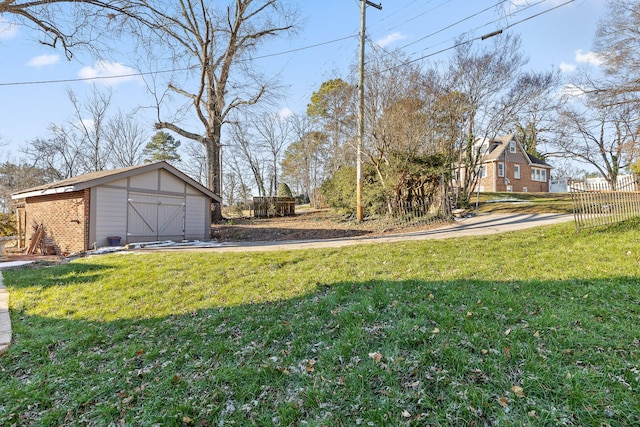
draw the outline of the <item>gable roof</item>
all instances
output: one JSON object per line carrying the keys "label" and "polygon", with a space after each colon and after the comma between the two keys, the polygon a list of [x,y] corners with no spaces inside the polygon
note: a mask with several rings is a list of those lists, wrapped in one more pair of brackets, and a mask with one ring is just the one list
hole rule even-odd
{"label": "gable roof", "polygon": [[192,186],[217,202],[221,202],[221,198],[203,185],[188,176],[176,168],[164,161],[153,163],[105,171],[101,171],[93,172],[46,184],[19,191],[12,194],[12,199],[23,199],[28,197],[77,191],[93,187],[155,170],[162,169],[168,172]]}
{"label": "gable roof", "polygon": [[529,164],[533,164],[539,167],[545,167],[551,169],[551,166],[542,160],[526,152],[522,147],[514,134],[508,134],[494,139],[490,141],[487,153],[483,156],[483,162],[491,162],[499,160],[503,155],[509,144],[512,140],[515,141],[517,146],[527,159]]}

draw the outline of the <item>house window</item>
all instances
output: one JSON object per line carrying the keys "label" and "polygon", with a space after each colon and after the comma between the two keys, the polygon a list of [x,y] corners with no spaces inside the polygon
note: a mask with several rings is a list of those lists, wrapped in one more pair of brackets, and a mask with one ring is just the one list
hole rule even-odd
{"label": "house window", "polygon": [[513,191],[513,187],[511,185],[507,185],[506,190],[508,191],[506,192],[511,192]]}
{"label": "house window", "polygon": [[487,176],[487,170],[486,165],[482,165],[480,168],[480,170],[479,174],[480,178],[486,178]]}
{"label": "house window", "polygon": [[526,193],[528,192],[528,187],[523,187],[523,192]]}
{"label": "house window", "polygon": [[509,152],[512,153],[516,153],[516,146],[515,141],[510,141],[509,146]]}
{"label": "house window", "polygon": [[514,165],[514,179],[520,179],[520,165]]}
{"label": "house window", "polygon": [[505,170],[504,169],[504,163],[500,162],[498,164],[498,176],[500,177],[504,177]]}
{"label": "house window", "polygon": [[547,170],[543,169],[532,168],[531,175],[532,182],[533,181],[546,182],[547,180],[546,171]]}

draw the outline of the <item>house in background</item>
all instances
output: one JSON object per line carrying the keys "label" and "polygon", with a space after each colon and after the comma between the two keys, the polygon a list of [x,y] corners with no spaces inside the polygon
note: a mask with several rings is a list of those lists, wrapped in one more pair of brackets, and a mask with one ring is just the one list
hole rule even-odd
{"label": "house in background", "polygon": [[37,235],[43,245],[58,254],[80,252],[112,244],[118,236],[121,244],[160,240],[205,239],[210,238],[211,212],[211,203],[221,203],[221,198],[165,161],[109,171],[95,172],[28,189],[12,194],[12,199],[22,201],[19,216],[21,222],[19,229],[24,230],[27,240]]}
{"label": "house in background", "polygon": [[512,134],[490,140],[484,139],[477,142],[483,144],[482,151],[484,154],[482,159],[477,191],[484,192],[549,192],[549,186],[551,166],[526,152],[513,134]]}

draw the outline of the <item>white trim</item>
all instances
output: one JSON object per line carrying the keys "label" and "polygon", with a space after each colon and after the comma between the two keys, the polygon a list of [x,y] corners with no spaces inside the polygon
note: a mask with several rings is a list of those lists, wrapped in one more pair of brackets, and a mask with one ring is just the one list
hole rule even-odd
{"label": "white trim", "polygon": [[11,195],[13,200],[22,199],[30,197],[49,195],[68,193],[82,190],[77,189],[73,186],[63,187],[53,188],[45,190],[38,190],[25,193]]}

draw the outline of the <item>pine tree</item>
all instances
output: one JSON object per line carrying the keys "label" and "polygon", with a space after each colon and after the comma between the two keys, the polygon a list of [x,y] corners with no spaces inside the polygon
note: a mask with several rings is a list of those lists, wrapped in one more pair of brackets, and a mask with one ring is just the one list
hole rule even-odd
{"label": "pine tree", "polygon": [[180,160],[180,156],[177,151],[177,150],[181,143],[168,133],[163,131],[158,131],[152,138],[150,142],[146,145],[143,151],[143,155],[145,156],[145,163],[157,162],[158,161],[177,162]]}

